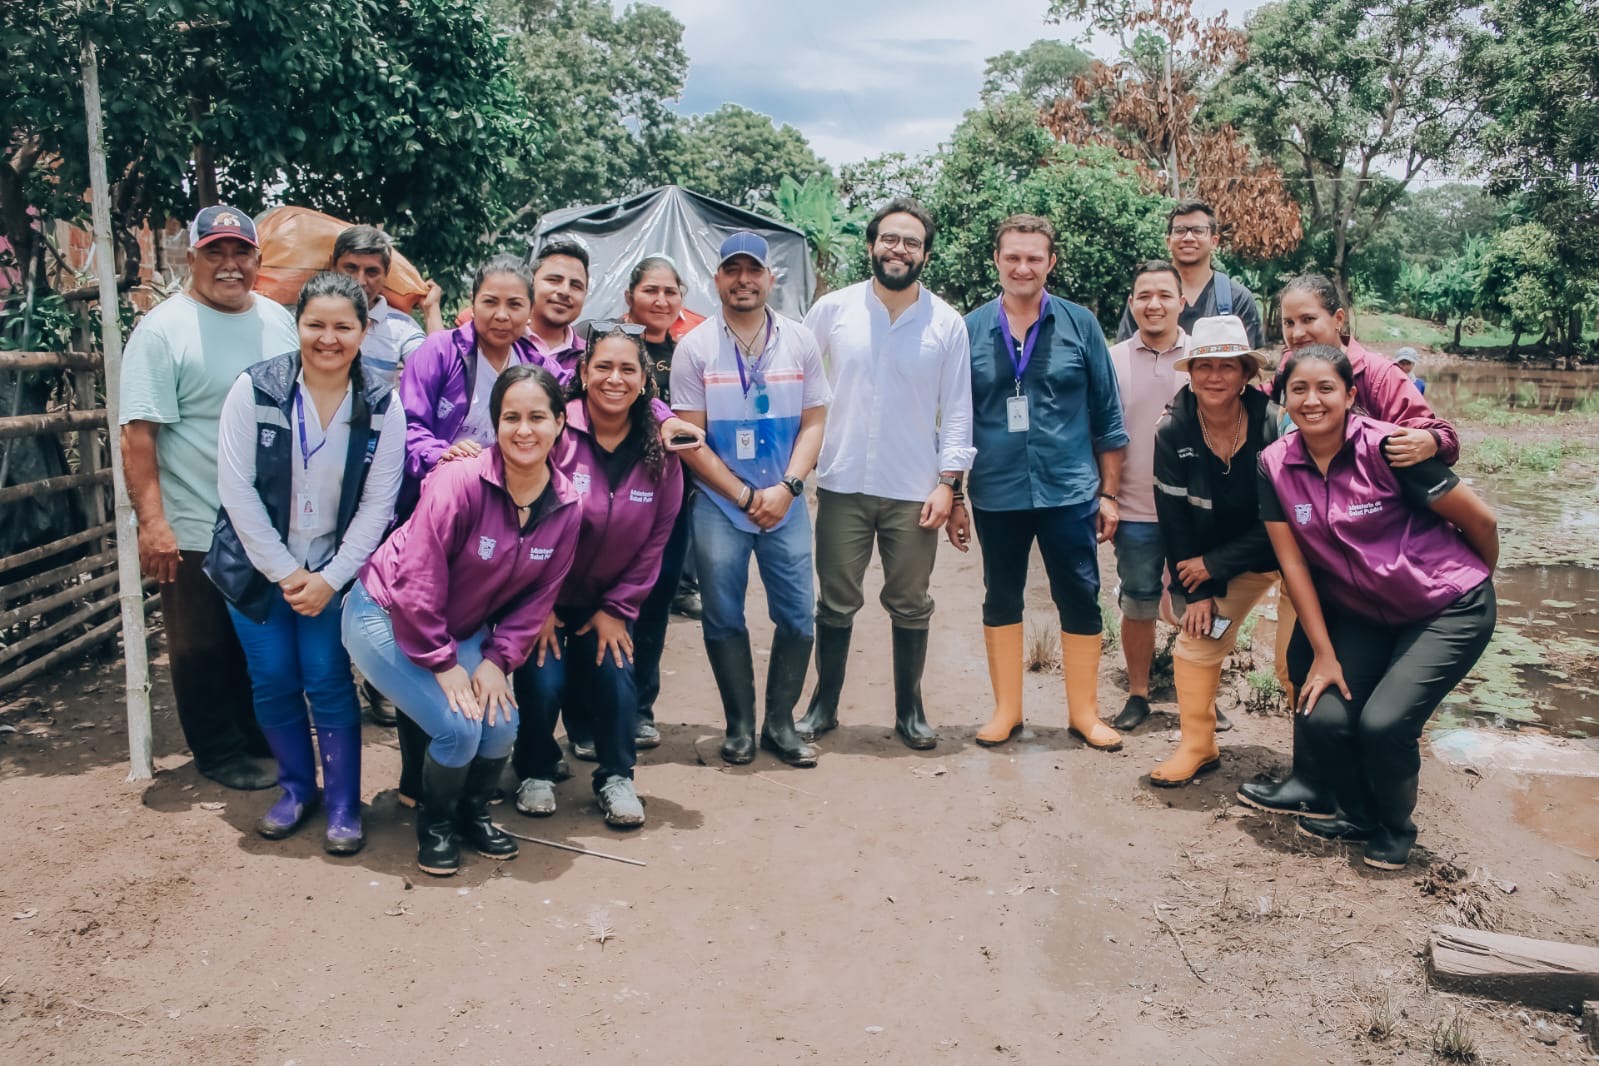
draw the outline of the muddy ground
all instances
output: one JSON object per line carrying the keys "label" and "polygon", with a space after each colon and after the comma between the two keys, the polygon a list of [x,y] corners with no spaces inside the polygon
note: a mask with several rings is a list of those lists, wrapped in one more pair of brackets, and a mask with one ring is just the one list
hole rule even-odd
{"label": "muddy ground", "polygon": [[[1430,925],[1451,921],[1586,943],[1599,942],[1599,780],[1469,776],[1429,759],[1422,775],[1421,846],[1411,870],[1389,874],[1364,868],[1357,854],[1297,837],[1292,822],[1252,814],[1230,799],[1236,782],[1284,762],[1288,720],[1235,709],[1222,769],[1185,790],[1152,790],[1144,775],[1176,742],[1170,694],[1120,754],[1093,753],[1066,735],[1059,673],[1027,676],[1028,733],[1000,751],[973,745],[990,706],[979,626],[980,564],[945,548],[939,563],[927,706],[944,739],[933,753],[911,753],[891,738],[888,627],[871,599],[859,622],[840,731],[826,738],[820,767],[794,771],[763,755],[751,768],[727,769],[714,757],[718,713],[696,623],[674,622],[668,652],[662,747],[644,754],[638,777],[650,824],[627,836],[605,829],[580,778],[559,786],[561,812],[540,822],[499,807],[509,829],[640,859],[641,867],[524,844],[520,859],[501,865],[473,856],[457,878],[436,880],[415,871],[411,818],[389,792],[398,766],[392,731],[367,727],[368,848],[353,859],[324,856],[317,822],[289,842],[266,842],[250,828],[273,795],[230,793],[197,776],[183,749],[161,663],[155,668],[157,778],[127,784],[118,663],[89,663],[36,685],[1,707],[0,824],[0,1062],[395,1063],[1143,1063],[1161,1061],[1379,1063],[1428,1061],[1440,1026],[1459,1019],[1485,1062],[1586,1062],[1572,1019],[1429,992],[1422,957]],[[1117,651],[1101,664],[1102,706],[1119,708]],[[1029,610],[1041,628],[1050,618],[1037,560]],[[1269,622],[1252,639],[1269,649]]]}

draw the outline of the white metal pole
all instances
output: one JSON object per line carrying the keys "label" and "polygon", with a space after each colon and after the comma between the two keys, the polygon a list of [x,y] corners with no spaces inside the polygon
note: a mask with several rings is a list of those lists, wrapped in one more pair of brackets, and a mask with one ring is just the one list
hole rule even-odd
{"label": "white metal pole", "polygon": [[90,179],[102,330],[110,460],[113,474],[118,572],[125,667],[130,769],[129,782],[153,778],[152,732],[144,604],[135,519],[124,476],[119,437],[120,384],[122,347],[106,161],[103,140],[103,123],[95,46],[86,36],[81,56],[87,123]]}

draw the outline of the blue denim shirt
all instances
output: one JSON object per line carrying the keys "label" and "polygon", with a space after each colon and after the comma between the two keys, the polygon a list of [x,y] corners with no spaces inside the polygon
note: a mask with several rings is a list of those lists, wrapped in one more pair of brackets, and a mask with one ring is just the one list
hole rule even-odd
{"label": "blue denim shirt", "polygon": [[1076,505],[1094,499],[1100,487],[1096,454],[1126,447],[1129,439],[1124,427],[1118,386],[1103,332],[1094,316],[1084,307],[1049,294],[1035,329],[1041,332],[1022,380],[1022,392],[1029,398],[1029,430],[1008,432],[1007,400],[1016,393],[1015,372],[1000,329],[997,298],[966,315],[972,358],[973,440],[977,453],[968,488],[974,509],[1013,511]]}

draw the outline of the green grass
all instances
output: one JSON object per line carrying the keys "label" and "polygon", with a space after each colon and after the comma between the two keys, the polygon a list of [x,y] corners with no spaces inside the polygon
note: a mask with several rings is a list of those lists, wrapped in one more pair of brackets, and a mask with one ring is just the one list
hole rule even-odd
{"label": "green grass", "polygon": [[[1454,334],[1453,323],[1446,326],[1394,313],[1366,313],[1356,312],[1352,329],[1355,337],[1365,341],[1415,345],[1439,348],[1452,343]],[[1488,325],[1477,333],[1463,333],[1462,348],[1509,346],[1513,332],[1496,326]],[[1528,344],[1537,339],[1523,336],[1523,342]]]}
{"label": "green grass", "polygon": [[1523,427],[1539,421],[1541,416],[1519,411],[1506,407],[1501,399],[1490,397],[1478,397],[1467,402],[1460,412],[1464,420],[1500,428],[1512,428]]}
{"label": "green grass", "polygon": [[1577,458],[1587,453],[1587,447],[1581,443],[1559,440],[1547,440],[1519,442],[1499,437],[1489,437],[1481,441],[1472,450],[1466,461],[1483,473],[1495,474],[1519,470],[1545,474],[1558,471],[1567,458]]}

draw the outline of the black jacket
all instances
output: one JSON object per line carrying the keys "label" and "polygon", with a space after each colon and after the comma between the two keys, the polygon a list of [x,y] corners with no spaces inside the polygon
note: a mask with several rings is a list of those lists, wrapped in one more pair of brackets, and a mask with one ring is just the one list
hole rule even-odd
{"label": "black jacket", "polygon": [[[1190,386],[1183,386],[1157,424],[1154,469],[1157,514],[1175,596],[1189,601],[1225,595],[1228,580],[1241,573],[1274,571],[1279,567],[1251,493],[1248,518],[1256,519],[1250,533],[1221,543],[1208,454],[1197,412],[1197,402]],[[1244,393],[1246,440],[1232,461],[1253,476],[1261,450],[1279,437],[1280,410],[1260,389],[1248,388]],[[1189,593],[1176,576],[1179,561],[1201,556],[1212,578]]]}

